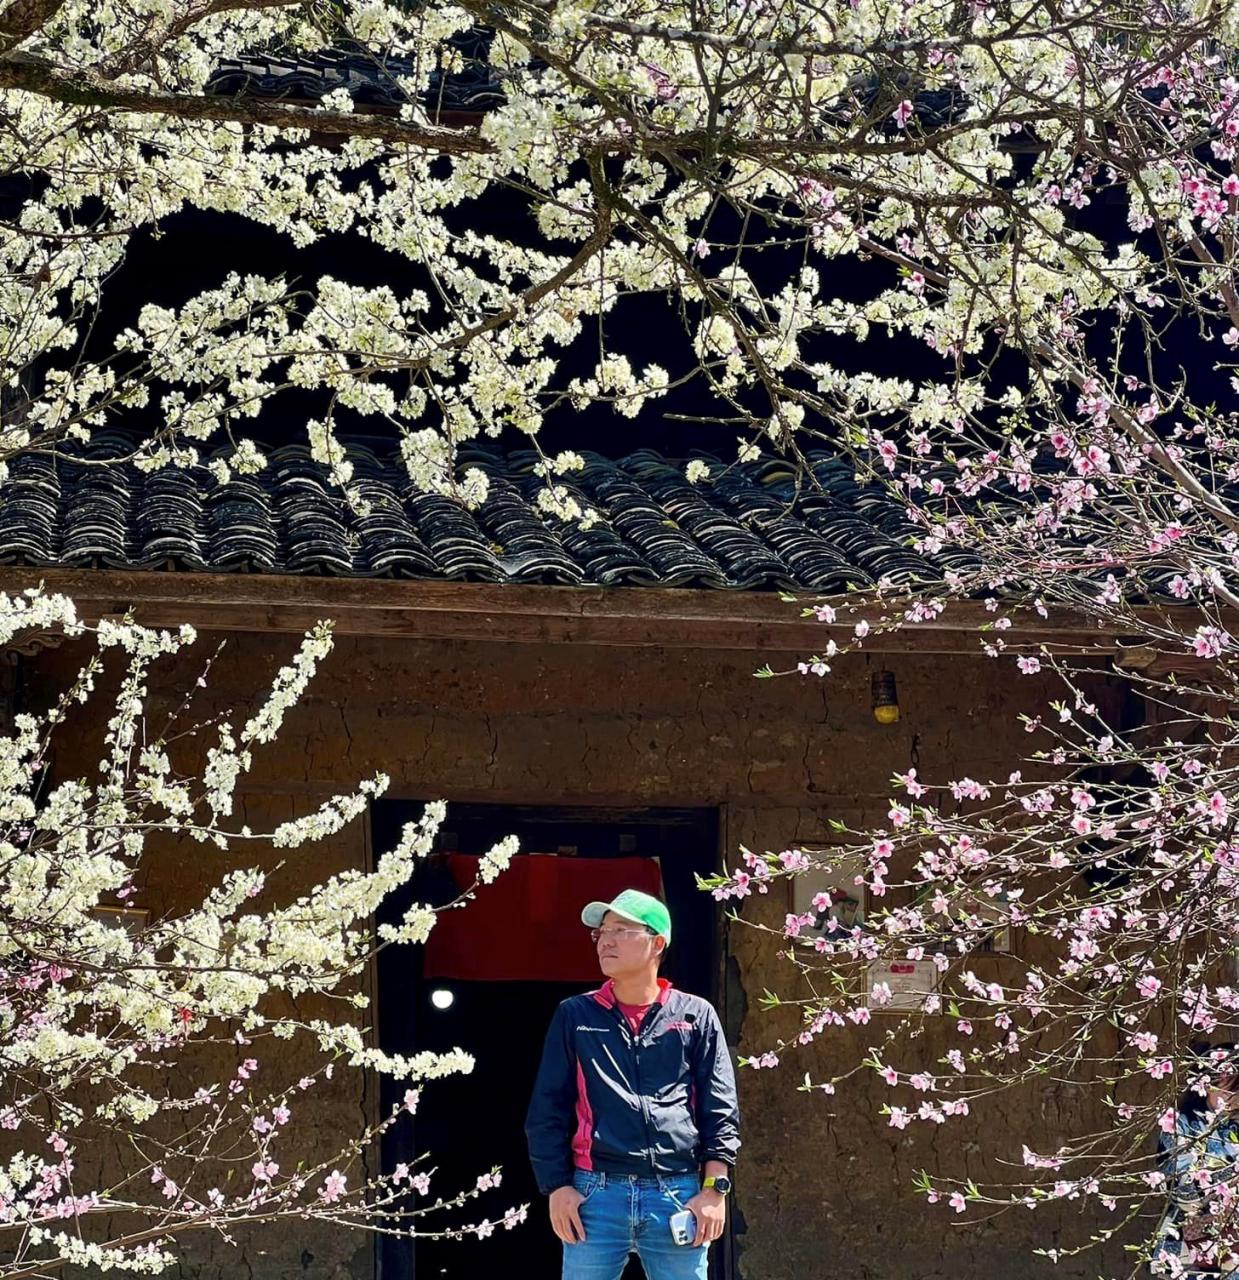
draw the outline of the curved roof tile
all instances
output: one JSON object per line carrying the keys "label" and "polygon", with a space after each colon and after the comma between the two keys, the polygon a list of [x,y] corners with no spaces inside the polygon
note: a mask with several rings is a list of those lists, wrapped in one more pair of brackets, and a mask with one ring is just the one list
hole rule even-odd
{"label": "curved roof tile", "polygon": [[590,528],[565,522],[540,510],[534,452],[463,451],[459,466],[481,466],[491,485],[482,507],[470,512],[448,496],[412,492],[397,449],[377,451],[358,441],[345,441],[362,507],[354,511],[303,444],[271,449],[264,470],[220,484],[205,466],[144,472],[127,460],[134,440],[105,434],[75,457],[31,455],[15,458],[0,510],[0,562],[133,569],[444,579],[558,585],[702,586],[729,590],[792,589],[832,592],[887,576],[897,581],[941,579],[948,553],[930,561],[910,548],[912,529],[897,504],[876,488],[857,484],[851,464],[836,456],[813,454],[810,479],[776,456],[730,466],[708,457],[711,479],[688,485],[682,465],[647,449],[617,460],[586,453],[584,469],[556,481],[600,517]]}

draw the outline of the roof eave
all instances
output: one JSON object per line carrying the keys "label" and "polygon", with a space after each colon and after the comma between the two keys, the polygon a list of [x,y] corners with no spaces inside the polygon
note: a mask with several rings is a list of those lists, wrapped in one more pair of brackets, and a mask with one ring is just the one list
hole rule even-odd
{"label": "roof eave", "polygon": [[[207,632],[303,633],[322,619],[332,619],[337,635],[392,638],[742,650],[806,655],[853,636],[851,603],[837,598],[840,620],[832,625],[803,618],[800,605],[777,593],[679,588],[521,585],[455,581],[375,579],[1,566],[0,589],[11,594],[37,586],[71,596],[85,620],[128,614],[152,627],[188,624]],[[980,654],[983,637],[979,629],[994,617],[978,602],[953,604],[942,617],[865,638],[868,653]],[[1061,653],[1116,652],[1140,641],[1139,635],[1122,634],[1081,613],[1063,612],[1023,623],[1008,638],[1022,649],[1041,644]],[[1174,610],[1158,609],[1148,611],[1163,619]],[[805,592],[805,603],[824,601]]]}

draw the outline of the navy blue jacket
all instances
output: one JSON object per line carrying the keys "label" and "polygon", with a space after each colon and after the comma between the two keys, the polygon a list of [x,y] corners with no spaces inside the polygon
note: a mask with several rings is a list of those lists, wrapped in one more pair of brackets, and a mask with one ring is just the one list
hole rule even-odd
{"label": "navy blue jacket", "polygon": [[610,981],[598,991],[571,997],[559,1005],[549,1029],[526,1120],[526,1132],[535,1178],[544,1195],[571,1183],[574,1168],[624,1175],[678,1174],[698,1171],[707,1159],[734,1165],[739,1147],[738,1110],[733,1069],[716,1011],[705,999],[677,991],[660,978],[660,993],[635,1038],[616,1002]]}

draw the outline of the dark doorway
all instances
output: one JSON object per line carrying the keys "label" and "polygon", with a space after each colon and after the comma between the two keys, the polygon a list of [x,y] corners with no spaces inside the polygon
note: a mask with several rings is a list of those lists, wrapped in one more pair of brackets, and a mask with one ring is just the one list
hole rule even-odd
{"label": "dark doorway", "polygon": [[[418,1168],[435,1168],[429,1200],[467,1189],[494,1164],[503,1166],[502,1187],[471,1203],[466,1221],[498,1218],[508,1206],[529,1202],[530,1220],[510,1232],[500,1229],[487,1239],[402,1241],[379,1237],[378,1280],[474,1280],[482,1276],[517,1275],[553,1280],[560,1274],[561,1246],[551,1230],[528,1163],[522,1125],[546,1030],[557,1003],[589,985],[551,981],[463,981],[423,975],[423,948],[400,947],[382,952],[378,966],[377,1014],[380,1044],[386,1051],[405,1054],[458,1047],[476,1056],[474,1073],[428,1084],[413,1124],[398,1124],[383,1146],[384,1168],[429,1152]],[[518,835],[523,853],[587,859],[659,858],[664,893],[674,921],[673,944],[662,971],[677,987],[714,999],[717,967],[716,912],[711,898],[696,887],[695,876],[714,872],[718,858],[718,819],[715,810],[560,808],[451,805],[436,851],[407,891],[385,904],[379,919],[397,919],[412,900],[440,904],[451,899],[455,887],[445,864],[450,854],[480,855],[509,832]],[[421,804],[386,800],[373,807],[374,845],[377,855],[396,842],[403,824],[421,814]],[[401,1095],[384,1081],[384,1113]],[[721,1276],[722,1249],[713,1250],[711,1274]],[[624,1280],[637,1280],[643,1273],[634,1257]]]}

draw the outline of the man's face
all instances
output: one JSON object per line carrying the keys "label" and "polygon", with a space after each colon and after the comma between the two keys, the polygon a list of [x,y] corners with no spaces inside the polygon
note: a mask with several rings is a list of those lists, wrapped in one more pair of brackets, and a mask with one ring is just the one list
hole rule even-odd
{"label": "man's face", "polygon": [[607,912],[599,928],[596,946],[601,970],[609,979],[646,969],[661,948],[659,938],[643,926],[619,916],[612,912]]}

